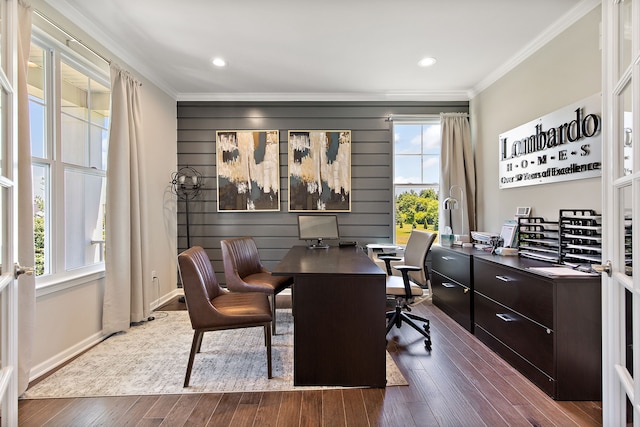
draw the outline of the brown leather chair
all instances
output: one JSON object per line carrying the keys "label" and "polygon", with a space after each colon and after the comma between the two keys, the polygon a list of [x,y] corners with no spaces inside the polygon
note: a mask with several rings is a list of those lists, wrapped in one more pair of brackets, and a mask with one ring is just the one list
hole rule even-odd
{"label": "brown leather chair", "polygon": [[[406,323],[425,337],[424,345],[430,352],[432,345],[430,334],[430,323],[428,319],[412,314],[410,305],[423,296],[426,289],[432,297],[431,287],[427,263],[427,257],[437,234],[414,229],[411,233],[405,249],[404,258],[382,255],[377,258],[385,261],[387,271],[386,290],[387,295],[395,300],[396,304],[395,309],[386,313],[387,323],[387,333],[395,326],[399,328]],[[391,267],[390,261],[400,261],[404,264]],[[393,268],[401,272],[402,276],[391,275]],[[421,328],[416,322],[424,322]]]}
{"label": "brown leather chair", "polygon": [[242,237],[238,238],[221,240],[222,255],[227,289],[236,292],[262,292],[271,296],[271,307],[273,319],[271,332],[276,333],[276,295],[293,284],[293,278],[286,276],[275,276],[262,265],[255,241],[250,237]]}
{"label": "brown leather chair", "polygon": [[184,387],[188,386],[195,355],[200,349],[204,332],[231,329],[263,326],[267,351],[267,364],[268,378],[272,378],[271,343],[271,327],[272,317],[267,295],[261,292],[235,293],[229,292],[219,286],[209,258],[202,247],[196,246],[183,251],[178,257],[179,267],[187,308],[194,333],[185,379]]}

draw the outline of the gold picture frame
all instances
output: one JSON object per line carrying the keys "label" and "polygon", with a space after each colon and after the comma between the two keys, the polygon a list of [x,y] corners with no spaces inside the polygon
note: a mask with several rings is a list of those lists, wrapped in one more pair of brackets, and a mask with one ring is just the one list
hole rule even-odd
{"label": "gold picture frame", "polygon": [[351,130],[288,130],[288,152],[289,212],[296,212],[318,211],[323,212],[351,212]]}
{"label": "gold picture frame", "polygon": [[229,212],[280,211],[279,138],[279,130],[224,130],[216,132],[216,159],[218,199],[217,204],[218,212]]}

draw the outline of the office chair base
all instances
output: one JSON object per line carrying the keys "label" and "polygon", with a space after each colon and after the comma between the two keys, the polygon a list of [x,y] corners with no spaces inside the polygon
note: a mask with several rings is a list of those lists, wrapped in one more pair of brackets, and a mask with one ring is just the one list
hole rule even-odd
{"label": "office chair base", "polygon": [[[429,320],[413,314],[402,311],[402,307],[397,305],[395,310],[386,313],[387,323],[386,334],[395,326],[400,328],[404,322],[424,336],[425,340],[424,344],[428,351],[431,351],[432,345],[430,334],[430,322]],[[424,322],[422,328],[413,321]]]}

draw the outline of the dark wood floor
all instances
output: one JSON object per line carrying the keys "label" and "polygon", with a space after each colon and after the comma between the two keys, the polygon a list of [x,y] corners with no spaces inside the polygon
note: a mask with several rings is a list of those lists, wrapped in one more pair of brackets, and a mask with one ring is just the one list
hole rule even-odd
{"label": "dark wood floor", "polygon": [[[23,400],[19,401],[19,426],[291,426],[507,426],[601,426],[601,402],[557,402],[547,396],[434,306],[424,303],[414,308],[414,313],[431,318],[433,352],[427,353],[419,334],[407,326],[390,332],[388,349],[411,385],[378,389],[351,389],[311,391],[199,394],[61,399]],[[174,301],[161,310],[184,309],[184,305]]]}

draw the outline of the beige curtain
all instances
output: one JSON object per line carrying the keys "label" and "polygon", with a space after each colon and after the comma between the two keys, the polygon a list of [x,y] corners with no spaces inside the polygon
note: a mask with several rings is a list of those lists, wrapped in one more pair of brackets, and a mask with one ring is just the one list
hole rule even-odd
{"label": "beige curtain", "polygon": [[[446,210],[440,205],[439,229],[441,233],[447,225],[452,227],[454,234],[461,234],[462,228],[465,235],[469,235],[471,230],[476,230],[476,182],[475,163],[471,140],[468,113],[441,113],[441,136],[442,144],[441,148],[440,203],[452,193],[454,197],[460,201],[461,197],[460,188],[464,191],[461,203],[462,216],[460,210]],[[461,217],[463,226],[461,228]],[[452,189],[453,186],[459,186]]]}
{"label": "beige curtain", "polygon": [[138,322],[146,319],[150,312],[150,301],[143,274],[148,264],[145,213],[147,206],[143,189],[145,176],[141,145],[142,141],[141,84],[129,73],[112,64],[111,69],[111,94],[112,98],[111,119],[108,154],[106,211],[106,272],[103,314],[103,333],[108,334],[128,329],[131,322]]}
{"label": "beige curtain", "polygon": [[[31,25],[32,11],[30,3],[25,0],[19,0],[18,5],[18,65],[17,70],[18,132],[18,261],[25,266],[35,266],[33,222],[33,204],[29,110],[27,79],[31,34]],[[19,304],[18,313],[19,339],[18,356],[18,393],[22,394],[28,387],[31,364],[32,339],[35,326],[35,276],[23,274],[18,278],[18,300]]]}

